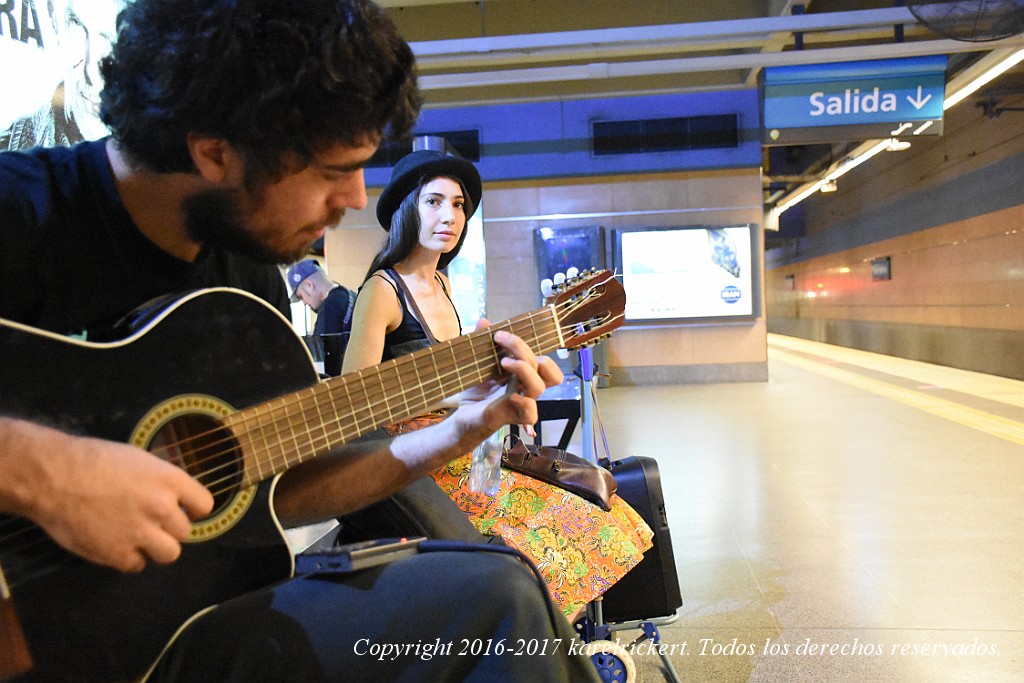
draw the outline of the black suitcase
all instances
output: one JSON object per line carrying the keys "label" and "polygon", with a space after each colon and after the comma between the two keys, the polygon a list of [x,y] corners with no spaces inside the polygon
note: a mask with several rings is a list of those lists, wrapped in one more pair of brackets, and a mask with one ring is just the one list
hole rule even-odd
{"label": "black suitcase", "polygon": [[610,623],[647,619],[672,615],[682,604],[680,591],[658,467],[656,459],[645,456],[632,456],[609,463],[609,468],[617,482],[617,494],[637,511],[654,531],[653,547],[645,553],[643,560],[604,594],[602,604],[603,621]]}

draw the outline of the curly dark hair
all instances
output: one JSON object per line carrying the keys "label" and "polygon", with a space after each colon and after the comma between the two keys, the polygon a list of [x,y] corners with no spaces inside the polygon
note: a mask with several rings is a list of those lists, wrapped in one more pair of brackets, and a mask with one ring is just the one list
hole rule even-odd
{"label": "curly dark hair", "polygon": [[[428,176],[420,179],[418,186],[406,196],[392,216],[391,225],[385,243],[374,257],[364,279],[369,279],[376,271],[391,268],[409,256],[419,241],[419,230],[421,226],[418,205],[419,196],[422,188],[437,176]],[[469,227],[467,222],[453,250],[440,254],[437,269],[444,270],[459,253],[466,239]],[[460,185],[464,200],[464,213],[468,216],[474,213],[473,203],[465,186],[459,178],[449,178]]]}
{"label": "curly dark hair", "polygon": [[194,168],[185,139],[191,132],[226,139],[246,157],[248,172],[272,178],[284,173],[286,155],[309,165],[316,153],[336,144],[358,146],[369,136],[403,139],[414,126],[421,105],[411,49],[381,8],[366,0],[137,0],[120,12],[115,46],[101,64],[104,87],[101,97],[101,117],[122,149],[135,162],[156,172],[192,172]]}

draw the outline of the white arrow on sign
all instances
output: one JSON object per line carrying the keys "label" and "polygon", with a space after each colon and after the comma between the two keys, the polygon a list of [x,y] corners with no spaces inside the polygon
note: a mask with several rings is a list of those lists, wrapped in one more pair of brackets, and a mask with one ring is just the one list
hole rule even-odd
{"label": "white arrow on sign", "polygon": [[919,85],[917,89],[917,97],[913,98],[910,96],[905,96],[909,103],[915,107],[915,109],[920,110],[933,96],[930,94],[923,96],[922,86]]}

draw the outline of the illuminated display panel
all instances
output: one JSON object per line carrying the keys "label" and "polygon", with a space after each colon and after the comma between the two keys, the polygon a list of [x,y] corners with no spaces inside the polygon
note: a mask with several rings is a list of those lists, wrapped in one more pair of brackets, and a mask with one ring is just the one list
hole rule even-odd
{"label": "illuminated display panel", "polygon": [[668,228],[620,229],[611,232],[612,259],[617,273],[621,275],[627,298],[625,312],[626,322],[647,323],[709,319],[754,319],[760,315],[760,259],[755,257],[756,227],[751,225],[693,226]]}

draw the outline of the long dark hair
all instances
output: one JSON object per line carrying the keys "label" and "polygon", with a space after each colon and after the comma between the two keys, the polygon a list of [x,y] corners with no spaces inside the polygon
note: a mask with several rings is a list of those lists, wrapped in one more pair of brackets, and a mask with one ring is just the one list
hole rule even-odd
{"label": "long dark hair", "polygon": [[[418,201],[422,188],[437,177],[432,176],[427,178],[421,178],[417,187],[405,197],[391,218],[391,225],[385,244],[374,258],[366,275],[366,279],[379,270],[390,268],[408,257],[418,243],[421,224],[418,209]],[[455,246],[451,251],[441,254],[438,263],[438,269],[443,270],[459,253],[468,233],[468,219]],[[468,216],[474,212],[471,199],[462,181],[457,178],[449,178],[460,185],[464,201],[464,215]]]}
{"label": "long dark hair", "polygon": [[101,117],[127,155],[136,163],[156,172],[190,172],[194,171],[185,136],[194,133],[226,139],[245,156],[247,171],[264,180],[282,176],[289,158],[307,166],[317,153],[333,145],[357,146],[370,137],[404,138],[417,120],[421,100],[416,83],[413,52],[381,8],[365,0],[136,0],[119,14],[117,39],[110,54],[100,63],[105,85],[101,95]]}

